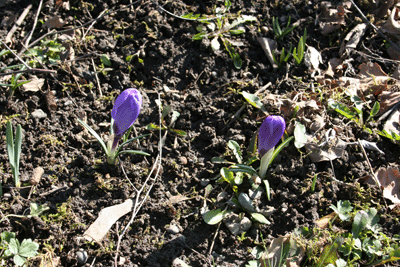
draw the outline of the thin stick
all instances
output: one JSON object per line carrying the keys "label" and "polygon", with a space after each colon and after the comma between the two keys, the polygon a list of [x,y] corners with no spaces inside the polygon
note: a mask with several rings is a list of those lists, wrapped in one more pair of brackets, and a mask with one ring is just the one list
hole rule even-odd
{"label": "thin stick", "polygon": [[33,27],[27,39],[26,38],[25,46],[28,46],[31,38],[36,27],[38,19],[38,17],[41,11],[43,0],[41,0],[39,4],[38,10],[34,21]]}
{"label": "thin stick", "polygon": [[16,74],[21,73],[39,72],[48,73],[54,74],[58,72],[54,70],[43,69],[32,68],[28,69],[15,71],[4,73],[0,73],[0,76],[4,76]]}
{"label": "thin stick", "polygon": [[383,190],[380,185],[380,183],[376,175],[375,174],[371,164],[364,148],[360,141],[361,140],[357,140],[359,145],[361,148],[364,156],[367,162],[368,166],[370,170],[371,175],[374,181],[379,188],[380,189],[382,198],[384,202],[386,208],[388,208],[385,198],[383,196]]}
{"label": "thin stick", "polygon": [[95,64],[93,58],[91,58],[92,64],[94,71],[97,85],[99,94],[101,98],[103,96],[102,93],[101,87],[97,73]]}
{"label": "thin stick", "polygon": [[104,10],[103,10],[97,18],[93,20],[93,21],[90,25],[87,30],[84,34],[81,39],[81,43],[83,41],[88,33],[96,22],[101,18],[102,18],[104,13],[110,10],[106,9]]}
{"label": "thin stick", "polygon": [[374,30],[378,32],[378,34],[386,40],[394,47],[399,51],[400,51],[400,47],[398,46],[390,39],[379,29],[373,24],[369,21],[363,13],[354,2],[353,0],[350,0],[352,4],[356,9],[359,13],[365,22],[369,24]]}
{"label": "thin stick", "polygon": [[29,11],[32,7],[32,4],[29,5],[29,6],[25,8],[25,9],[16,22],[13,26],[9,33],[7,35],[4,42],[12,44],[12,40],[11,40],[14,33],[15,33],[18,28],[22,23],[29,12]]}
{"label": "thin stick", "polygon": [[16,54],[12,50],[10,47],[8,47],[6,43],[1,40],[0,41],[0,42],[4,45],[6,49],[10,51],[27,69],[28,69],[32,68]]}
{"label": "thin stick", "polygon": [[211,255],[214,245],[217,235],[219,232],[220,226],[222,222],[221,221],[218,225],[217,229],[214,235],[210,248],[208,254]]}

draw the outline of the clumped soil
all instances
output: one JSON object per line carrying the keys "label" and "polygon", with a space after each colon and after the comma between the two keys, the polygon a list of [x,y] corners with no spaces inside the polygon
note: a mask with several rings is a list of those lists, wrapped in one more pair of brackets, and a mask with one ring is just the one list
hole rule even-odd
{"label": "clumped soil", "polygon": [[[272,17],[278,17],[283,26],[289,17],[300,25],[287,36],[286,42],[296,44],[307,27],[307,44],[321,50],[324,62],[337,55],[344,32],[329,38],[321,35],[319,27],[314,24],[320,3],[316,1],[232,1],[231,14],[239,12],[257,17],[258,22],[246,28],[246,33],[233,38],[244,43],[237,50],[243,62],[242,69],[236,69],[226,50],[212,51],[208,40],[198,41],[192,40],[199,22],[180,19],[161,11],[153,1],[140,1],[120,11],[112,12],[96,21],[87,33],[89,25],[76,31],[69,42],[75,54],[75,60],[47,67],[58,71],[54,75],[39,73],[23,74],[26,80],[35,75],[45,79],[44,86],[37,92],[18,90],[10,98],[5,87],[1,87],[0,104],[1,120],[0,167],[5,196],[1,198],[1,214],[27,214],[31,202],[48,205],[50,209],[44,213],[47,222],[38,217],[22,219],[11,217],[0,223],[1,231],[14,231],[20,239],[30,238],[39,243],[41,253],[60,260],[59,266],[78,266],[76,252],[83,248],[88,254],[87,266],[112,266],[119,232],[129,221],[130,215],[122,217],[100,244],[87,242],[82,239],[83,233],[94,221],[103,208],[118,204],[136,194],[125,178],[120,165],[112,166],[106,164],[100,144],[78,124],[77,117],[82,118],[102,136],[107,135],[114,98],[126,88],[137,87],[143,95],[143,107],[136,123],[134,135],[151,134],[129,147],[147,152],[152,156],[123,155],[120,159],[128,178],[139,189],[151,169],[158,154],[159,132],[146,130],[147,124],[159,124],[157,99],[181,114],[172,128],[186,131],[184,137],[169,130],[163,147],[161,173],[150,194],[121,243],[120,255],[125,261],[122,266],[171,266],[174,259],[179,258],[194,266],[243,266],[252,258],[249,250],[261,241],[260,233],[267,244],[275,237],[289,233],[301,226],[313,227],[316,220],[331,212],[329,206],[340,200],[350,200],[353,204],[372,200],[371,206],[383,207],[377,188],[364,185],[357,186],[356,179],[369,175],[369,169],[362,151],[356,146],[347,146],[344,157],[331,161],[313,163],[303,150],[297,150],[291,143],[273,163],[268,174],[272,192],[271,200],[262,199],[262,205],[273,207],[276,211],[268,218],[270,225],[254,224],[240,241],[223,225],[208,225],[203,221],[200,211],[207,182],[214,186],[208,199],[215,199],[220,192],[231,189],[212,180],[219,172],[221,165],[212,163],[211,158],[225,156],[228,140],[235,140],[245,149],[265,117],[264,113],[247,104],[236,119],[231,118],[246,103],[239,91],[254,93],[264,87],[263,94],[288,95],[309,90],[310,75],[304,65],[274,70],[257,40],[261,36],[274,37],[273,31],[258,31],[263,25],[272,29]],[[96,18],[106,9],[119,9],[130,1],[50,1],[44,0],[32,41],[50,31],[40,22],[56,14],[70,26],[79,26]],[[38,185],[14,189],[5,143],[5,120],[11,116],[14,127],[19,123],[24,131],[20,167],[21,179],[26,182],[36,167],[43,167],[45,172]],[[329,110],[326,120],[328,129],[339,122],[351,141],[362,139],[375,142],[385,154],[367,151],[374,170],[398,161],[398,149],[388,140],[366,132]],[[213,15],[213,5],[222,6],[218,1],[159,1],[159,6],[179,16],[190,12]],[[21,51],[24,38],[33,26],[38,6],[37,0],[28,15],[14,35],[12,49]],[[29,5],[29,1],[12,1],[0,10],[0,17],[12,19]],[[398,233],[399,225],[391,220],[390,211],[383,209],[378,210],[382,216],[381,222],[387,234]],[[97,73],[103,97],[100,97],[92,62],[100,69],[102,54],[108,55],[112,65]],[[276,105],[264,101],[268,114],[282,114]],[[6,23],[0,27],[0,38],[4,39],[14,23]],[[190,198],[171,205],[167,201],[177,194]],[[19,64],[16,58],[9,55],[0,67]],[[309,190],[314,174],[318,174],[315,192]],[[47,115],[43,118],[31,114],[39,108]],[[356,66],[366,61],[359,57],[352,63]],[[128,62],[126,58],[137,53],[143,62],[134,57]],[[178,227],[178,233],[169,231],[170,224]],[[394,67],[388,63],[382,67],[389,71]],[[356,14],[352,13],[346,18],[351,22]],[[165,118],[165,125],[171,121],[171,114]],[[333,176],[343,183],[333,182]],[[288,123],[292,117],[284,117]],[[63,6],[70,3],[69,10]]]}

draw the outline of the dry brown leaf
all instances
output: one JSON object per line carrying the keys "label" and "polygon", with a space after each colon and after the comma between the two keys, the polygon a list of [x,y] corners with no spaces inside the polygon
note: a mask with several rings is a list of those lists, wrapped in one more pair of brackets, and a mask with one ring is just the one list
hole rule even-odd
{"label": "dry brown leaf", "polygon": [[379,1],[379,5],[378,9],[374,12],[376,20],[382,18],[387,15],[389,14],[389,9],[393,7],[395,1],[393,0],[387,0],[385,1]]}
{"label": "dry brown leaf", "polygon": [[133,204],[133,200],[129,199],[124,202],[124,203],[108,207],[101,210],[98,217],[95,222],[91,224],[89,228],[84,232],[84,238],[90,242],[94,241],[99,242],[102,240],[112,226],[118,219],[126,214],[132,210]]}
{"label": "dry brown leaf", "polygon": [[[262,267],[270,267],[274,266],[279,262],[286,263],[285,266],[287,267],[296,266],[300,266],[300,263],[304,256],[305,250],[303,246],[297,242],[295,238],[294,239],[290,234],[282,236],[275,238],[266,250],[262,255],[259,261],[260,261]],[[286,252],[285,250],[290,249],[290,253],[283,253],[282,248]],[[288,257],[281,259],[282,255],[286,254]],[[290,255],[294,255],[290,258],[289,257]]]}
{"label": "dry brown leaf", "polygon": [[323,3],[322,6],[322,10],[321,14],[319,18],[320,20],[319,25],[321,29],[321,34],[326,35],[336,30],[340,29],[342,25],[345,25],[345,21],[344,17],[346,12],[345,8],[343,6],[339,6],[335,9],[333,8],[328,4]]}
{"label": "dry brown leaf", "polygon": [[324,229],[328,227],[330,221],[334,219],[337,215],[335,212],[333,212],[319,219],[315,222],[316,226],[320,228],[320,229]]}
{"label": "dry brown leaf", "polygon": [[400,101],[400,92],[394,92],[384,91],[378,96],[378,100],[380,104],[380,109],[377,115],[378,116],[386,112],[387,111],[394,105]]}
{"label": "dry brown leaf", "polygon": [[177,195],[175,196],[171,196],[168,201],[169,204],[175,204],[180,202],[183,201],[190,199],[190,198],[187,197],[183,195]]}
{"label": "dry brown leaf", "polygon": [[46,79],[40,78],[40,79],[35,76],[31,79],[30,78],[30,82],[27,83],[22,85],[22,87],[21,91],[26,92],[35,92],[40,91],[44,84],[45,80]]}
{"label": "dry brown leaf", "polygon": [[312,162],[316,162],[327,161],[333,160],[337,158],[341,158],[347,146],[347,143],[336,137],[336,141],[329,141],[332,143],[322,147],[320,147],[316,144],[312,138],[309,138],[309,142],[305,146],[307,153],[310,153],[309,156]]}
{"label": "dry brown leaf", "polygon": [[367,25],[366,23],[363,23],[356,25],[346,36],[342,44],[340,49],[339,54],[343,56],[344,53],[349,54],[348,51],[356,48],[360,40],[363,36],[366,31]]}
{"label": "dry brown leaf", "polygon": [[395,205],[390,206],[393,207],[397,205],[400,205],[400,174],[399,170],[397,166],[390,166],[386,169],[384,168],[380,168],[375,174],[379,182],[381,187],[383,190],[383,197],[392,201]]}
{"label": "dry brown leaf", "polygon": [[381,28],[382,31],[396,36],[399,40],[400,34],[400,24],[397,20],[399,17],[399,11],[400,11],[396,6],[391,12],[391,13],[388,19]]}
{"label": "dry brown leaf", "polygon": [[370,77],[371,75],[374,76],[388,76],[382,69],[380,65],[377,63],[367,62],[369,63],[362,63],[359,67],[360,71],[358,75],[362,77]]}
{"label": "dry brown leaf", "polygon": [[277,48],[277,43],[275,40],[268,38],[264,37],[260,37],[257,39],[264,51],[267,56],[268,59],[272,65],[274,69],[277,69],[278,67],[273,58],[273,54],[274,52]]}
{"label": "dry brown leaf", "polygon": [[63,27],[65,24],[65,22],[57,15],[54,16],[50,18],[45,22],[44,27],[46,27],[50,29],[55,29]]}

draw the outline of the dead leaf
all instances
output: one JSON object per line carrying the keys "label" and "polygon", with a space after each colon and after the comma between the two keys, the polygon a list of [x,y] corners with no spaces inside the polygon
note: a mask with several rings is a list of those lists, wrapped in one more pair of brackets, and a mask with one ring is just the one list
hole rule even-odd
{"label": "dead leaf", "polygon": [[392,8],[395,2],[394,0],[387,0],[385,1],[381,1],[380,0],[378,9],[374,12],[375,16],[375,19],[378,20],[389,14],[389,9]]}
{"label": "dead leaf", "polygon": [[362,63],[359,67],[360,71],[358,75],[361,77],[380,76],[388,76],[382,69],[380,65],[377,63],[367,62],[369,63]]}
{"label": "dead leaf", "polygon": [[320,229],[324,229],[328,227],[330,221],[334,219],[337,215],[335,212],[333,212],[319,219],[315,222],[316,226],[320,228]]}
{"label": "dead leaf", "polygon": [[[269,267],[276,266],[276,263],[281,263],[279,262],[285,263],[286,267],[296,266],[296,267],[300,266],[300,263],[304,256],[305,252],[305,248],[300,244],[289,234],[288,235],[282,236],[275,238],[266,250],[262,255],[259,261],[260,261],[262,267]],[[285,258],[281,258],[283,255]]]}
{"label": "dead leaf", "polygon": [[187,197],[183,195],[177,195],[175,196],[171,196],[168,201],[169,204],[175,204],[180,202],[183,201],[190,199],[190,198]]}
{"label": "dead leaf", "polygon": [[379,182],[381,187],[383,190],[383,197],[392,201],[395,205],[391,205],[390,207],[392,208],[397,205],[400,205],[400,174],[399,170],[397,166],[390,166],[386,169],[384,168],[380,168],[375,174]]}
{"label": "dead leaf", "polygon": [[367,25],[366,23],[362,23],[357,25],[346,35],[346,36],[342,44],[340,49],[339,54],[343,56],[343,54],[349,54],[349,50],[351,50],[356,48],[361,38],[362,38],[366,31]]}
{"label": "dead leaf", "polygon": [[318,74],[320,73],[319,64],[322,64],[322,57],[320,53],[313,47],[312,46],[308,46],[306,51],[304,55],[304,61],[305,65],[309,68],[309,72],[313,74],[311,74],[312,78],[317,72]]}
{"label": "dead leaf", "polygon": [[46,27],[50,29],[57,29],[62,27],[66,24],[65,23],[58,15],[56,15],[52,17],[48,19],[47,19],[44,25],[44,27]]}
{"label": "dead leaf", "polygon": [[90,242],[94,241],[99,242],[101,241],[115,222],[120,218],[132,210],[133,204],[132,199],[127,199],[124,203],[105,208],[101,210],[98,217],[94,223],[92,223],[90,227],[86,230],[84,234],[84,238]]}
{"label": "dead leaf", "polygon": [[388,118],[384,125],[384,126],[383,130],[390,134],[393,132],[397,134],[398,135],[400,135],[400,113],[399,109],[396,109]]}
{"label": "dead leaf", "polygon": [[46,79],[40,78],[40,79],[35,76],[27,83],[22,85],[22,87],[21,91],[24,92],[35,92],[40,91],[44,84],[45,80]]}
{"label": "dead leaf", "polygon": [[399,39],[400,33],[400,23],[395,19],[398,19],[399,16],[398,15],[399,10],[396,6],[391,12],[391,13],[388,19],[385,23],[380,29],[384,32],[394,35]]}
{"label": "dead leaf", "polygon": [[340,29],[342,25],[345,25],[345,21],[344,17],[347,10],[342,6],[338,6],[336,9],[332,7],[330,3],[325,3],[328,1],[326,1],[322,3],[322,11],[319,17],[320,23],[319,21],[319,25],[321,29],[321,34],[326,35],[332,32]]}
{"label": "dead leaf", "polygon": [[273,58],[273,54],[274,52],[277,48],[277,43],[275,40],[264,37],[260,37],[257,39],[264,51],[267,56],[268,59],[272,65],[274,69],[277,69],[278,67]]}
{"label": "dead leaf", "polygon": [[309,138],[309,142],[305,146],[307,153],[310,153],[309,156],[312,162],[316,162],[327,161],[333,160],[337,158],[341,158],[347,146],[347,143],[342,140],[338,138],[334,140],[329,141],[327,145],[321,147],[311,138]]}

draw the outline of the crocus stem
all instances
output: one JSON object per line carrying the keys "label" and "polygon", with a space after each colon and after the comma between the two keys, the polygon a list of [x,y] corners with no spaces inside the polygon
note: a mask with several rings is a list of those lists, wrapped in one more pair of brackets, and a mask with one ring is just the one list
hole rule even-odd
{"label": "crocus stem", "polygon": [[122,136],[118,135],[115,135],[113,140],[112,149],[111,147],[112,151],[115,151],[116,147],[117,147],[118,143]]}

